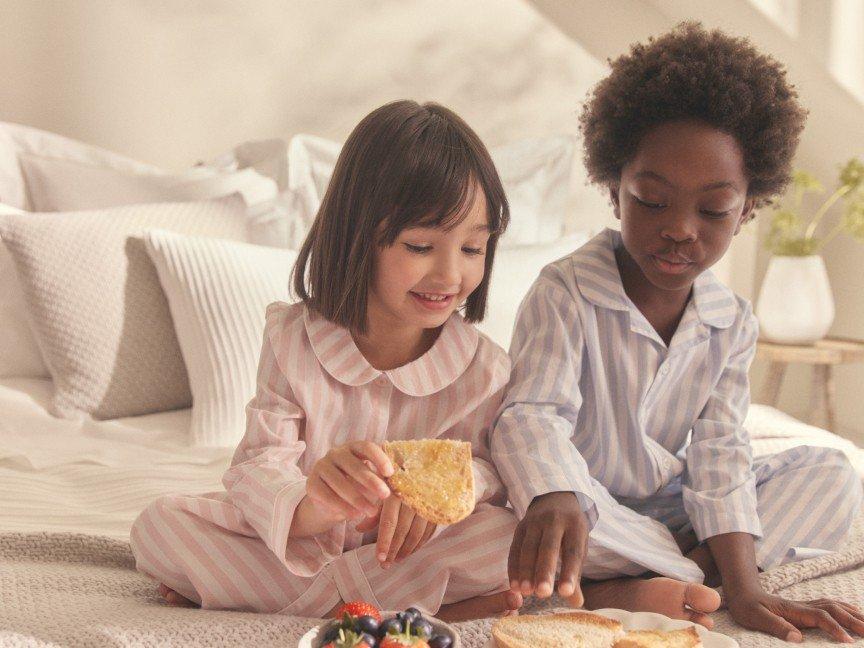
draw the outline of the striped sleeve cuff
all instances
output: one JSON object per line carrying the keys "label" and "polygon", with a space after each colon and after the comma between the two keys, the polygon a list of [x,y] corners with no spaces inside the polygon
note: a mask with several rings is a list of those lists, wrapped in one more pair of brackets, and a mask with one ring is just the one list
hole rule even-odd
{"label": "striped sleeve cuff", "polygon": [[503,504],[504,496],[504,487],[498,475],[489,463],[481,459],[474,458],[472,462],[472,467],[474,482],[475,505],[484,502],[491,501],[497,504]]}
{"label": "striped sleeve cuff", "polygon": [[510,502],[519,520],[524,517],[530,504],[537,497],[554,492],[573,492],[579,501],[580,507],[586,515],[589,525],[589,531],[596,524],[598,513],[590,482],[584,482],[576,477],[559,473],[558,475],[545,475],[542,482],[533,482],[511,483],[511,487],[508,491]]}
{"label": "striped sleeve cuff", "polygon": [[272,520],[269,536],[264,539],[268,546],[287,568],[291,572],[300,577],[311,577],[317,575],[324,567],[342,554],[346,530],[346,522],[341,522],[329,530],[310,537],[296,538],[288,538],[296,509],[306,494],[306,479],[286,486],[275,494],[272,509]]}
{"label": "striped sleeve cuff", "polygon": [[231,487],[230,494],[232,502],[242,513],[245,519],[267,546],[283,563],[288,570],[300,577],[310,577],[315,575],[324,567],[342,554],[346,526],[344,522],[327,531],[314,536],[299,538],[288,538],[296,510],[306,493],[306,477],[285,484],[284,476],[276,469],[261,466],[254,475],[249,474]]}
{"label": "striped sleeve cuff", "polygon": [[762,535],[762,529],[756,506],[755,480],[752,478],[734,490],[725,494],[715,494],[708,491],[697,492],[685,487],[683,493],[684,505],[693,526],[695,534],[700,542],[717,535],[735,532],[745,532],[759,539]]}

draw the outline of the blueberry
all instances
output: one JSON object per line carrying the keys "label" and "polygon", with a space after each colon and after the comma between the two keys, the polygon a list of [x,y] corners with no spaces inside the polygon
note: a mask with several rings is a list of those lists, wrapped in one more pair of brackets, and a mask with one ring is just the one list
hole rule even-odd
{"label": "blueberry", "polygon": [[431,623],[425,619],[421,618],[411,624],[411,634],[428,639],[428,638],[432,636],[434,631]]}
{"label": "blueberry", "polygon": [[360,636],[363,641],[371,648],[377,648],[378,644],[378,639],[371,634],[363,632]]}
{"label": "blueberry", "polygon": [[404,626],[402,620],[398,618],[391,618],[383,621],[379,628],[378,636],[383,637],[388,634],[395,633],[395,634],[402,633],[404,629]]}
{"label": "blueberry", "polygon": [[430,648],[450,648],[452,645],[452,640],[449,636],[445,635],[438,635],[430,639],[428,643]]}
{"label": "blueberry", "polygon": [[367,614],[356,619],[355,626],[359,632],[364,632],[377,637],[379,630],[379,624],[375,618]]}
{"label": "blueberry", "polygon": [[418,608],[414,607],[410,607],[405,610],[406,613],[410,613],[414,616],[415,620],[422,618],[422,614],[420,610]]}

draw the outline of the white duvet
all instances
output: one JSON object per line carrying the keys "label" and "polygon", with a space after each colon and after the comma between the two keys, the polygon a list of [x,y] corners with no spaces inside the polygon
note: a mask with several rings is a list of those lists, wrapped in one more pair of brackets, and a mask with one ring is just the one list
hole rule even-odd
{"label": "white duvet", "polygon": [[[154,498],[170,492],[198,492],[221,489],[221,477],[230,460],[233,449],[191,448],[187,444],[190,409],[108,421],[72,421],[57,419],[45,410],[51,391],[51,381],[35,379],[1,379],[0,384],[0,531],[66,531],[125,538],[137,514]],[[756,455],[771,453],[802,444],[836,447],[845,451],[864,479],[864,452],[848,441],[823,430],[802,423],[770,407],[753,405],[747,420]]]}
{"label": "white duvet", "polygon": [[156,497],[169,492],[196,492],[221,488],[221,477],[231,458],[232,449],[190,448],[187,444],[190,409],[108,421],[73,421],[58,419],[48,414],[46,407],[52,388],[50,380],[28,379],[1,379],[0,384],[0,531],[70,531],[127,538],[130,526],[140,510]]}

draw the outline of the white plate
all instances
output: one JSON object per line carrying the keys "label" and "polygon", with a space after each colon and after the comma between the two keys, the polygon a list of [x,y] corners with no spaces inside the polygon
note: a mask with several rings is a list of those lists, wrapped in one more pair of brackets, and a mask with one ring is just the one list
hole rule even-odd
{"label": "white plate", "polygon": [[[725,635],[707,630],[702,626],[688,621],[673,619],[657,613],[645,612],[631,612],[618,609],[606,608],[593,611],[592,612],[620,621],[626,631],[635,630],[656,630],[665,631],[685,628],[689,626],[695,627],[705,648],[738,648],[738,642]],[[496,648],[494,641],[491,637],[484,648]],[[574,611],[570,610],[556,609],[555,612]]]}
{"label": "white plate", "polygon": [[[320,648],[319,633],[323,634],[324,629],[329,626],[333,621],[329,620],[305,633],[298,643],[298,648]],[[432,616],[424,615],[424,617],[431,622],[436,634],[448,634],[453,640],[452,648],[461,648],[462,644],[458,634],[455,629],[444,622]],[[385,619],[396,616],[396,612],[390,611],[381,611],[382,618]]]}

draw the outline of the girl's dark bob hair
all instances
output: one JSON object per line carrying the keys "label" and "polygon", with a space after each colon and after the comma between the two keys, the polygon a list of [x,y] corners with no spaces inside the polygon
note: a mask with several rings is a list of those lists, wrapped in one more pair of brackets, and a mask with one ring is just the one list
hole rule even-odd
{"label": "girl's dark bob hair", "polygon": [[489,282],[498,238],[509,223],[509,209],[503,186],[487,149],[470,127],[452,111],[437,104],[403,100],[386,104],[366,116],[351,133],[340,154],[318,212],[293,269],[293,292],[321,316],[358,334],[367,333],[367,301],[374,274],[377,248],[392,245],[402,230],[411,227],[455,227],[466,215],[478,188],[485,197],[490,234],[486,250],[484,279],[468,298],[463,308],[466,321],[481,321],[485,313]]}

